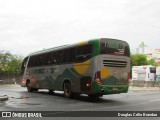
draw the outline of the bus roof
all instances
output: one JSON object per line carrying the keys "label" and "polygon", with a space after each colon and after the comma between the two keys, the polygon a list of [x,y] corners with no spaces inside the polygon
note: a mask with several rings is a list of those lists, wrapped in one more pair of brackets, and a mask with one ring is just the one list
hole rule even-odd
{"label": "bus roof", "polygon": [[[69,44],[56,47],[45,49],[31,53],[27,56],[32,56],[41,54],[50,52],[54,50],[56,51],[57,50],[61,50],[62,49],[71,47],[84,44],[85,43],[93,41],[91,42],[95,41],[99,40],[97,41],[101,40],[105,40],[103,39],[110,40],[114,40],[123,41],[123,40],[108,38],[98,38],[96,39],[91,39],[87,41],[80,42],[75,44],[70,44],[72,45]],[[125,41],[124,40],[124,42],[125,42]]]}
{"label": "bus roof", "polygon": [[29,54],[28,56],[39,55],[37,54],[45,53],[55,50],[59,50],[65,48],[66,48],[71,45],[63,45],[61,46],[56,47],[45,49],[45,48],[42,50],[34,52]]}

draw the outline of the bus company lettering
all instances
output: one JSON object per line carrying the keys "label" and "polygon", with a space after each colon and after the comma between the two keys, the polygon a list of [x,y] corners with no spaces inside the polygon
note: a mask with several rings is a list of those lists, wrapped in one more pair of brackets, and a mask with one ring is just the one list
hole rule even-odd
{"label": "bus company lettering", "polygon": [[[44,74],[45,72],[45,68],[38,68],[40,69],[35,69],[31,72],[34,74]],[[57,68],[50,68],[50,73],[53,74]]]}
{"label": "bus company lettering", "polygon": [[46,69],[43,68],[39,68],[41,69],[35,69],[31,72],[34,74],[44,74],[44,70]]}
{"label": "bus company lettering", "polygon": [[25,113],[19,113],[13,112],[11,117],[22,117],[20,118],[29,117],[42,117],[41,113],[29,113],[31,112]]}

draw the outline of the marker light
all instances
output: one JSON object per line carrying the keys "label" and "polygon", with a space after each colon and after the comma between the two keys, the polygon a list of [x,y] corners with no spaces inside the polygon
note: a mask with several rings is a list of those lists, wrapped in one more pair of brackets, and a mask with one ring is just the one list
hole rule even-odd
{"label": "marker light", "polygon": [[86,83],[86,87],[90,87],[90,84],[88,83]]}
{"label": "marker light", "polygon": [[100,71],[97,71],[95,74],[95,82],[98,84],[102,84],[101,76]]}

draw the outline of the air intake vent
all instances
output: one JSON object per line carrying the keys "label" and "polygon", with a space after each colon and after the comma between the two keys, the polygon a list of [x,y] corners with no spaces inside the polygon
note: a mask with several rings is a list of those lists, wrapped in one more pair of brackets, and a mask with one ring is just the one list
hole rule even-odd
{"label": "air intake vent", "polygon": [[103,60],[103,64],[104,66],[113,67],[126,67],[127,65],[127,61],[123,61],[111,60]]}

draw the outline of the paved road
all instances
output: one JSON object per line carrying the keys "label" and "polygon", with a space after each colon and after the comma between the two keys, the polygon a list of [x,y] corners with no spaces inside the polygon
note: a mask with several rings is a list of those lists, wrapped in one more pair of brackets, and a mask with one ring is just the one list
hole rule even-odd
{"label": "paved road", "polygon": [[[0,105],[0,111],[160,111],[160,104],[159,106],[160,100],[160,90],[140,90],[142,91],[132,90],[130,91],[126,94],[106,95],[99,99],[90,100],[87,96],[81,96],[78,98],[74,99],[70,99],[63,97],[63,93],[61,92],[57,92],[54,94],[49,95],[47,90],[41,90],[38,92],[32,93],[28,93],[26,89],[19,86],[10,86],[6,85],[4,86],[0,86],[0,94],[7,95],[9,96],[9,100],[5,102],[1,102]],[[135,118],[128,118],[129,120]],[[160,118],[152,118],[155,119],[160,119]],[[144,118],[140,118],[139,118],[140,120]],[[56,118],[59,119],[63,119],[61,118]],[[82,119],[80,118],[75,118],[78,119]],[[89,119],[93,119],[91,118],[86,118]],[[102,119],[106,119],[104,118],[99,118]],[[145,118],[144,119],[148,119],[150,118]],[[65,118],[68,119],[70,118]]]}

